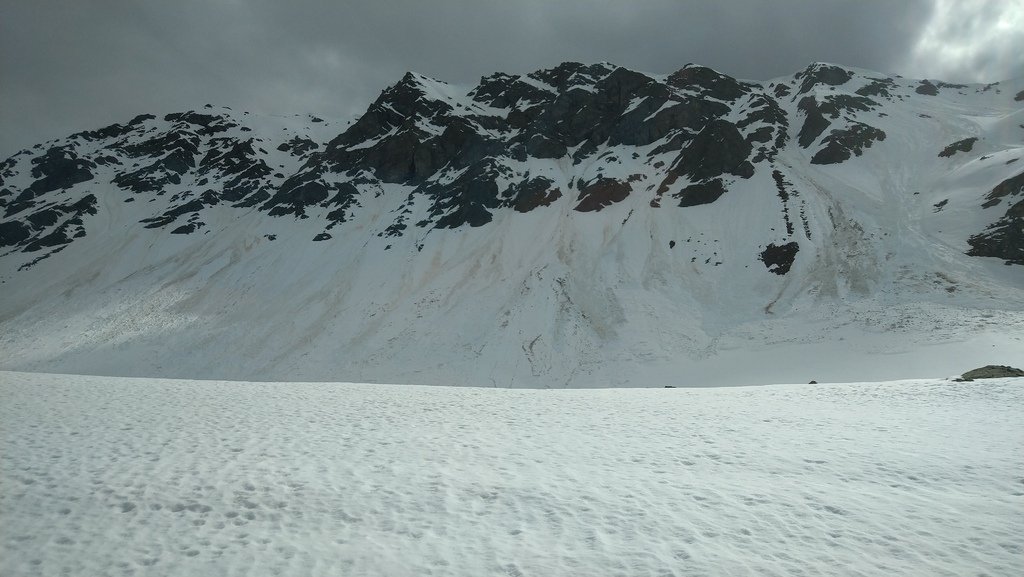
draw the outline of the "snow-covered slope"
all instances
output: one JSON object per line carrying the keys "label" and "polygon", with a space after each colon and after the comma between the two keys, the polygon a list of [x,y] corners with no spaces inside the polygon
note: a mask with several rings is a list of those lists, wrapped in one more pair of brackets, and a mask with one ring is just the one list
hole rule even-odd
{"label": "snow-covered slope", "polygon": [[479,576],[483,575],[772,576],[1020,576],[1024,525],[1024,487],[1020,459],[1024,438],[1022,378],[958,383],[944,380],[699,389],[589,390],[523,390],[312,383],[203,382],[0,373],[0,575],[105,575],[391,575]]}
{"label": "snow-covered slope", "polygon": [[1024,363],[1024,79],[982,86],[911,80],[821,63],[768,83],[739,81],[706,68],[690,65],[668,76],[643,74],[608,64],[567,64],[526,75],[493,74],[474,87],[457,87],[410,72],[356,119],[327,122],[312,117],[266,118],[216,108],[135,120],[25,150],[0,165],[0,291],[0,368],[141,376],[478,384],[502,386],[705,384],[939,376],[976,364]]}

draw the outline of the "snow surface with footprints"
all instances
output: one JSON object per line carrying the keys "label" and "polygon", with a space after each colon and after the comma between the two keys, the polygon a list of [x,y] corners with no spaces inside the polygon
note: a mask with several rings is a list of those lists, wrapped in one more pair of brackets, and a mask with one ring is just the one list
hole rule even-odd
{"label": "snow surface with footprints", "polygon": [[959,383],[947,380],[689,389],[525,390],[328,383],[265,383],[135,379],[0,372],[0,575],[757,575],[1019,575],[1024,557],[1024,381],[1008,379]]}

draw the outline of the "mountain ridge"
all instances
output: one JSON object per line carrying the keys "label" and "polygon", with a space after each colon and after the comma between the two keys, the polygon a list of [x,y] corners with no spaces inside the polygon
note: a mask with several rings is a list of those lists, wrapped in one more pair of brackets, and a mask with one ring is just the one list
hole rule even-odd
{"label": "mountain ridge", "polygon": [[[790,342],[830,341],[851,325],[868,337],[893,304],[929,318],[965,319],[972,329],[911,339],[931,344],[1003,332],[1019,338],[1024,240],[1019,157],[1024,155],[1020,80],[976,86],[900,78],[818,62],[791,76],[755,83],[691,64],[669,75],[650,75],[607,64],[567,63],[528,74],[488,75],[468,91],[410,71],[347,126],[314,117],[271,118],[213,108],[130,120],[24,151],[0,163],[0,280],[10,296],[0,313],[6,369],[55,368],[155,376],[252,378],[265,373],[390,381],[573,385],[610,367],[636,366],[649,356],[664,375],[722,356],[722,340],[750,340],[758,349],[780,337],[771,326],[799,318]],[[178,363],[181,374],[139,359],[154,355],[169,331],[180,342],[171,357],[186,359],[214,333],[244,346],[254,365],[222,369],[216,358]],[[284,306],[250,336],[218,324],[218,310],[243,323],[246,307],[270,312],[281,294],[298,294],[327,318],[313,319],[299,307]],[[43,317],[73,310],[98,333],[55,348]],[[128,294],[134,329],[146,344],[125,341],[114,314],[117,293]],[[88,293],[85,299],[39,295],[40,278],[57,294]],[[827,320],[834,307],[844,322]]]}

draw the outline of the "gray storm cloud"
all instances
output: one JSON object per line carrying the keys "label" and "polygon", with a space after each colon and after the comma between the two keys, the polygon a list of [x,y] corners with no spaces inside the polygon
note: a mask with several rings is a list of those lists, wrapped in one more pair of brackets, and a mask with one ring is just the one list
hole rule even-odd
{"label": "gray storm cloud", "polygon": [[261,112],[346,116],[359,113],[380,90],[410,69],[451,82],[471,84],[493,71],[526,72],[568,60],[606,61],[654,73],[667,73],[693,61],[745,79],[763,79],[793,73],[813,61],[827,61],[914,77],[929,77],[955,81],[993,81],[1023,74],[1024,9],[1003,1],[910,0],[897,2],[802,1],[664,1],[631,2],[588,0],[476,2],[444,0],[377,0],[373,2],[228,0],[158,2],[57,0],[44,2],[0,1],[0,158],[40,141],[128,119],[135,114],[192,109],[208,102]]}

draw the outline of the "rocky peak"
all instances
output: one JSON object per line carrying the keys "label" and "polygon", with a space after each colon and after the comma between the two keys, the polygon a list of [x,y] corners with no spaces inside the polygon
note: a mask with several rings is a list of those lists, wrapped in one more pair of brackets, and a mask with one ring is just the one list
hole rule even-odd
{"label": "rocky peak", "polygon": [[599,80],[616,68],[615,66],[607,63],[602,63],[587,65],[577,62],[565,62],[553,68],[534,72],[528,75],[531,78],[549,85],[559,92],[564,92],[573,88],[586,88],[592,86]]}
{"label": "rocky peak", "polygon": [[469,93],[469,97],[476,102],[500,109],[509,109],[523,104],[527,105],[552,99],[554,95],[553,91],[542,88],[535,82],[525,82],[521,76],[502,73],[497,73],[490,76],[482,77],[479,84]]}
{"label": "rocky peak", "polygon": [[733,78],[706,67],[689,64],[668,76],[668,84],[675,88],[696,93],[699,97],[708,98],[731,102],[750,92],[755,86],[743,83]]}
{"label": "rocky peak", "polygon": [[384,90],[361,117],[345,132],[329,143],[329,149],[348,148],[361,145],[370,140],[378,139],[399,128],[413,126],[417,120],[428,119],[451,113],[453,109],[451,105],[436,96],[426,84],[427,78],[412,72],[407,72],[399,82]]}
{"label": "rocky peak", "polygon": [[122,137],[132,132],[146,121],[155,119],[156,117],[150,114],[142,114],[135,117],[127,123],[122,125],[117,123],[96,130],[79,132],[71,135],[69,139],[74,140],[82,139],[88,141],[99,141]]}
{"label": "rocky peak", "polygon": [[594,86],[597,91],[605,94],[610,104],[614,107],[623,111],[631,102],[651,96],[666,98],[668,93],[664,86],[648,76],[622,67],[618,67],[608,75],[596,82]]}
{"label": "rocky peak", "polygon": [[811,91],[816,87],[820,85],[831,86],[839,86],[844,84],[854,77],[854,72],[838,66],[826,63],[817,62],[811,64],[803,70],[795,74],[794,78],[802,81],[797,94],[805,94]]}
{"label": "rocky peak", "polygon": [[164,118],[165,121],[174,122],[177,129],[187,128],[195,130],[199,136],[209,136],[224,132],[239,125],[221,115],[206,114],[193,111],[188,112],[167,114]]}

